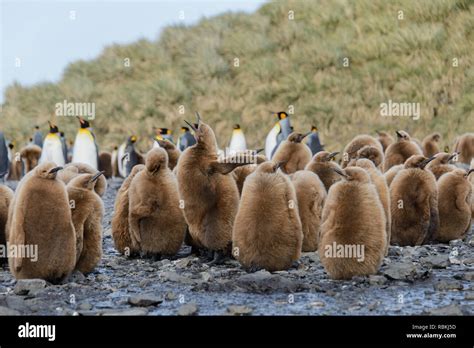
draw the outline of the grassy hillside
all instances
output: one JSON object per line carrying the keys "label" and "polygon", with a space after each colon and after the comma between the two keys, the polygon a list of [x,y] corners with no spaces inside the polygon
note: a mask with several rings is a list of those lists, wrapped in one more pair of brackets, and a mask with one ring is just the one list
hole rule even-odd
{"label": "grassy hillside", "polygon": [[[104,149],[121,142],[131,132],[143,137],[142,147],[147,142],[153,126],[173,128],[177,133],[183,118],[193,119],[194,110],[199,110],[204,120],[215,128],[220,146],[228,144],[232,124],[238,122],[244,129],[250,146],[261,147],[273,121],[268,111],[284,109],[294,105],[293,124],[296,130],[306,131],[312,123],[317,125],[330,149],[340,149],[356,133],[373,133],[377,129],[406,129],[419,138],[432,131],[440,131],[447,144],[459,133],[474,129],[474,0],[377,1],[321,0],[271,1],[253,14],[226,14],[203,20],[195,26],[175,26],[166,28],[157,41],[142,40],[130,45],[111,45],[96,60],[75,62],[67,66],[59,84],[41,84],[28,88],[15,84],[7,89],[0,128],[19,143],[27,140],[33,124],[42,124],[47,129],[46,122],[54,112],[54,105],[64,100],[96,103],[96,119],[92,122],[100,144]],[[380,117],[379,105],[389,99],[400,102],[420,102],[421,118],[417,121],[404,117]],[[57,122],[70,138],[76,131],[77,121],[72,118],[60,117]],[[130,58],[130,67],[124,67],[124,58]],[[185,106],[185,116],[179,113],[179,105]],[[289,20],[289,10],[294,12],[294,20]],[[345,57],[349,58],[349,67],[344,67]],[[453,67],[453,59],[457,59],[459,66]],[[403,21],[397,18],[403,10]],[[234,66],[236,57],[240,66]]]}

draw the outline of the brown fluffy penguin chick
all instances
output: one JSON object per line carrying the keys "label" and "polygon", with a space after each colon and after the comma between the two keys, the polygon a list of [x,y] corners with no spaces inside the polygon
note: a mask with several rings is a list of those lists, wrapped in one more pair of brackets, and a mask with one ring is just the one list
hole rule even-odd
{"label": "brown fluffy penguin chick", "polygon": [[17,189],[9,218],[9,244],[18,246],[37,246],[37,256],[32,258],[24,257],[9,257],[10,270],[16,279],[39,278],[51,281],[57,281],[68,275],[74,268],[76,261],[76,240],[66,188],[63,182],[56,178],[56,173],[62,167],[58,167],[52,162],[46,162],[39,165],[24,178]]}
{"label": "brown fluffy penguin chick", "polygon": [[105,178],[111,178],[112,176],[112,156],[110,152],[102,151],[104,152],[100,152],[99,157],[99,164],[98,162],[99,171],[102,171]]}
{"label": "brown fluffy penguin chick", "polygon": [[340,169],[340,167],[337,163],[331,160],[340,152],[334,152],[330,153],[326,151],[321,151],[314,155],[312,159],[305,168],[305,170],[309,170],[318,175],[318,176],[323,183],[327,191],[336,182],[341,180],[341,176],[334,171],[334,169]]}
{"label": "brown fluffy penguin chick", "polygon": [[180,249],[185,237],[186,225],[181,208],[176,179],[168,166],[168,154],[163,148],[153,148],[146,156],[145,168],[135,175],[130,185],[129,192],[129,215],[130,233],[133,245],[137,245],[143,254],[153,256],[174,256]]}
{"label": "brown fluffy penguin chick", "polygon": [[139,250],[137,246],[133,246],[130,234],[129,225],[129,188],[132,181],[136,174],[146,167],[142,164],[138,164],[133,167],[130,173],[124,181],[117,193],[114,205],[114,214],[111,221],[111,232],[115,247],[118,252],[127,256],[133,256],[137,254]]}
{"label": "brown fluffy penguin chick", "polygon": [[[6,227],[8,216],[8,211],[14,195],[12,190],[8,187],[0,184],[0,245],[6,245],[7,238],[6,233]],[[0,257],[0,265],[7,262],[7,258]]]}
{"label": "brown fluffy penguin chick", "polygon": [[184,216],[188,224],[189,234],[195,247],[203,248],[214,252],[214,263],[221,262],[224,255],[230,255],[232,236],[232,228],[239,204],[239,193],[234,178],[229,174],[236,167],[250,163],[230,163],[234,161],[218,161],[216,139],[212,128],[198,119],[198,128],[187,122],[194,131],[197,142],[192,146],[188,147],[180,156],[177,167],[177,175],[179,192],[184,208]]}
{"label": "brown fluffy penguin chick", "polygon": [[438,205],[440,226],[434,237],[435,240],[442,242],[448,242],[455,239],[464,239],[471,227],[471,210],[472,194],[473,188],[468,178],[469,174],[474,175],[474,168],[467,172],[462,169],[456,169],[440,177],[438,184]]}
{"label": "brown fluffy penguin chick", "polygon": [[112,176],[113,177],[119,177],[120,175],[118,171],[118,147],[116,146],[114,146],[114,150],[112,151],[111,158]]}
{"label": "brown fluffy penguin chick", "polygon": [[393,143],[394,142],[394,138],[388,133],[384,131],[377,131],[377,135],[378,135],[377,139],[381,144],[383,148],[383,152],[385,152],[389,145]]}
{"label": "brown fluffy penguin chick", "polygon": [[367,145],[357,151],[356,156],[355,158],[351,159],[347,166],[355,166],[358,159],[368,159],[374,163],[375,167],[380,169],[383,162],[384,156],[382,152],[381,152],[379,148]]}
{"label": "brown fluffy penguin chick", "polygon": [[349,279],[355,276],[374,274],[378,271],[384,256],[387,240],[385,229],[386,224],[384,212],[375,188],[371,183],[369,175],[364,169],[356,167],[348,167],[344,170],[336,169],[345,179],[333,185],[329,191],[323,210],[321,233],[318,249],[321,262],[329,276],[334,279]]}
{"label": "brown fluffy penguin chick", "polygon": [[377,149],[383,155],[383,148],[379,141],[373,137],[369,135],[358,135],[349,142],[344,149],[342,158],[341,167],[344,168],[347,166],[351,159],[357,158],[359,150],[366,146],[371,146]]}
{"label": "brown fluffy penguin chick", "polygon": [[[87,164],[83,163],[69,163],[64,166],[65,171],[66,169],[67,171],[69,167],[76,167],[78,171],[78,174],[96,174],[97,170]],[[102,197],[106,190],[107,186],[107,182],[106,178],[102,175],[98,179],[94,189],[98,195]],[[66,185],[69,181],[65,181]],[[64,182],[62,175],[61,178]],[[72,179],[72,177],[69,178]]]}
{"label": "brown fluffy penguin chick", "polygon": [[439,146],[438,143],[440,142],[441,138],[441,134],[436,132],[431,134],[427,136],[423,139],[422,144],[423,153],[425,157],[431,157],[440,152]]}
{"label": "brown fluffy penguin chick", "polygon": [[23,171],[23,162],[20,153],[16,152],[14,145],[10,142],[9,146],[11,153],[11,159],[7,180],[13,181],[17,181],[21,180]]}
{"label": "brown fluffy penguin chick", "polygon": [[101,199],[94,190],[97,180],[103,173],[99,172],[95,174],[81,174],[72,179],[66,186],[71,209],[72,219],[76,234],[76,269],[85,274],[92,272],[100,260],[102,255],[102,220],[104,213],[103,203]]}
{"label": "brown fluffy penguin chick", "polygon": [[386,180],[385,176],[377,169],[372,161],[362,158],[364,159],[358,159],[355,164],[358,167],[365,169],[368,173],[370,177],[371,181],[375,186],[379,198],[384,210],[386,223],[386,230],[387,242],[385,255],[389,254],[388,253],[388,248],[390,244],[391,232],[391,217],[390,198],[390,194],[389,187]]}
{"label": "brown fluffy penguin chick", "polygon": [[168,165],[171,171],[172,170],[176,167],[181,152],[171,141],[165,140],[155,140],[159,145],[162,148],[167,152],[168,156]]}
{"label": "brown fluffy penguin chick", "polygon": [[401,165],[396,165],[390,168],[387,172],[383,173],[384,176],[386,180],[388,186],[390,187],[393,180],[400,170],[404,169],[404,164],[399,164]]}
{"label": "brown fluffy penguin chick", "polygon": [[327,194],[324,185],[317,175],[310,171],[306,170],[301,171],[298,171],[291,175],[291,179],[295,189],[298,205],[299,214],[302,226],[303,236],[302,251],[305,252],[317,251],[321,226],[322,211],[325,199]]}
{"label": "brown fluffy penguin chick", "polygon": [[420,245],[431,241],[439,228],[438,195],[436,180],[433,174],[424,167],[434,158],[429,159],[421,155],[413,155],[405,162],[404,167],[395,177],[390,187],[390,195],[392,219],[392,233],[391,240],[392,244],[396,244],[402,246],[410,245],[411,246]]}
{"label": "brown fluffy penguin chick", "polygon": [[443,174],[453,171],[458,168],[454,165],[448,163],[456,157],[457,157],[457,153],[450,154],[443,152],[441,152],[436,154],[434,159],[426,166],[426,169],[431,171],[434,175],[437,181]]}
{"label": "brown fluffy penguin chick", "polygon": [[25,146],[20,152],[21,158],[23,159],[25,166],[25,173],[27,173],[36,167],[38,164],[42,149],[38,146],[33,144],[32,144]]}
{"label": "brown fluffy penguin chick", "polygon": [[474,157],[474,133],[465,133],[457,139],[454,149],[454,151],[459,153],[458,161],[469,166],[471,162]]}
{"label": "brown fluffy penguin chick", "polygon": [[235,180],[238,188],[239,194],[240,195],[241,195],[243,187],[245,180],[248,176],[249,175],[255,171],[258,165],[266,161],[266,157],[263,155],[258,155],[254,158],[256,158],[256,163],[254,164],[250,164],[241,166],[234,169],[231,174]]}
{"label": "brown fluffy penguin chick", "polygon": [[383,171],[386,172],[392,167],[399,164],[404,164],[406,160],[410,157],[414,155],[422,155],[420,148],[416,143],[412,141],[408,133],[404,131],[396,131],[397,137],[397,141],[389,146],[385,153],[385,157],[383,165]]}
{"label": "brown fluffy penguin chick", "polygon": [[300,258],[303,238],[302,227],[299,215],[295,190],[288,176],[277,170],[281,162],[268,161],[259,165],[253,174],[248,176],[244,184],[241,201],[233,229],[233,255],[244,267],[252,271],[263,268],[269,271],[276,271],[288,269]]}
{"label": "brown fluffy penguin chick", "polygon": [[312,133],[311,132],[304,134],[293,132],[288,136],[287,140],[283,141],[277,149],[273,157],[272,156],[272,161],[279,162],[283,162],[281,169],[285,174],[291,174],[299,170],[303,170],[307,164],[311,161],[312,153],[309,147],[301,141],[308,135]]}

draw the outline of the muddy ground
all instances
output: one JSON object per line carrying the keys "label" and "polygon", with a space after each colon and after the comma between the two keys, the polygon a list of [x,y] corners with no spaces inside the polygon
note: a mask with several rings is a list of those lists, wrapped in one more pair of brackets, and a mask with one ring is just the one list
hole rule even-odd
{"label": "muddy ground", "polygon": [[[474,236],[473,229],[465,241],[457,240],[447,245],[430,245],[419,247],[390,247],[389,254],[377,275],[357,278],[350,281],[334,281],[329,279],[322,266],[316,253],[304,253],[299,268],[287,271],[271,273],[264,271],[246,273],[235,260],[229,260],[224,265],[208,267],[205,260],[189,254],[189,248],[183,246],[177,259],[156,261],[137,259],[128,259],[115,251],[110,233],[111,220],[115,195],[121,184],[119,180],[109,180],[109,186],[104,197],[105,208],[104,229],[104,256],[94,273],[85,276],[75,272],[70,282],[62,285],[52,285],[40,280],[28,280],[17,283],[6,268],[0,270],[0,315],[226,315],[427,315],[474,315]],[[8,183],[13,189],[16,183]]]}

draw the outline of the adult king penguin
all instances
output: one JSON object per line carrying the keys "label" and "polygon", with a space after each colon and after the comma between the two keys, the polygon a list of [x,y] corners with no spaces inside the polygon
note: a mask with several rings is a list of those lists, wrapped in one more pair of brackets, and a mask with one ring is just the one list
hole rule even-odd
{"label": "adult king penguin", "polygon": [[181,127],[181,129],[182,135],[179,137],[177,145],[180,151],[184,151],[186,148],[191,146],[195,144],[196,142],[195,137],[191,133],[188,127]]}
{"label": "adult king penguin", "polygon": [[239,124],[234,124],[233,129],[231,140],[229,146],[229,150],[230,154],[234,154],[243,151],[247,150],[246,140],[242,130]]}
{"label": "adult king penguin", "polygon": [[278,121],[267,135],[265,143],[265,155],[268,160],[270,160],[281,142],[286,139],[292,131],[292,129],[290,121],[289,116],[286,112],[282,111],[277,113]]}
{"label": "adult king penguin", "polygon": [[324,150],[324,146],[325,145],[321,144],[319,136],[317,127],[312,125],[311,129],[311,133],[307,136],[308,139],[306,143],[311,150],[313,156],[317,153]]}
{"label": "adult king penguin", "polygon": [[78,117],[80,124],[80,128],[76,136],[74,145],[73,150],[72,163],[84,163],[89,165],[96,170],[98,169],[98,150],[94,135],[90,129],[90,125],[88,121],[80,117]]}
{"label": "adult king penguin", "polygon": [[39,163],[54,162],[58,166],[64,166],[65,160],[63,150],[63,145],[61,140],[59,131],[57,126],[50,122],[49,122],[49,132],[44,139],[43,146]]}
{"label": "adult king penguin", "polygon": [[43,145],[43,136],[40,130],[39,131],[39,126],[35,126],[35,132],[34,130],[33,140],[34,144],[40,147],[44,146]]}

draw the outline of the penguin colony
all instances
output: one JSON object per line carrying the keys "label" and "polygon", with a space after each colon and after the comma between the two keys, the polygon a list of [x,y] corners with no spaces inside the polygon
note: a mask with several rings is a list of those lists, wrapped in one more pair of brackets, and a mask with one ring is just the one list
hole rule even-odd
{"label": "penguin colony", "polygon": [[302,252],[317,252],[329,278],[344,279],[377,273],[390,245],[411,246],[464,238],[470,229],[474,205],[473,196],[474,169],[470,168],[474,158],[474,133],[467,133],[457,138],[452,153],[440,151],[441,136],[437,132],[426,136],[420,144],[403,129],[391,134],[380,130],[376,136],[358,135],[340,152],[327,152],[314,125],[308,133],[295,132],[287,112],[277,112],[275,124],[265,139],[265,155],[249,150],[241,125],[234,125],[228,149],[224,152],[218,148],[214,131],[198,114],[196,123],[186,122],[175,145],[170,129],[155,127],[150,150],[145,155],[136,148],[138,136],[132,135],[110,152],[99,150],[89,121],[79,117],[79,129],[73,146],[68,147],[64,135],[53,121],[49,123],[49,131],[44,138],[37,126],[29,143],[19,151],[0,131],[0,177],[20,180],[15,192],[0,184],[0,245],[38,246],[37,261],[26,256],[1,259],[16,278],[41,278],[54,282],[63,280],[75,270],[88,274],[96,268],[102,256],[102,221],[104,213],[102,197],[107,188],[107,178],[124,177],[124,181],[116,196],[111,232],[116,250],[126,257],[174,257],[184,243],[214,264],[233,256],[248,272],[262,269],[277,271],[297,266]]}

